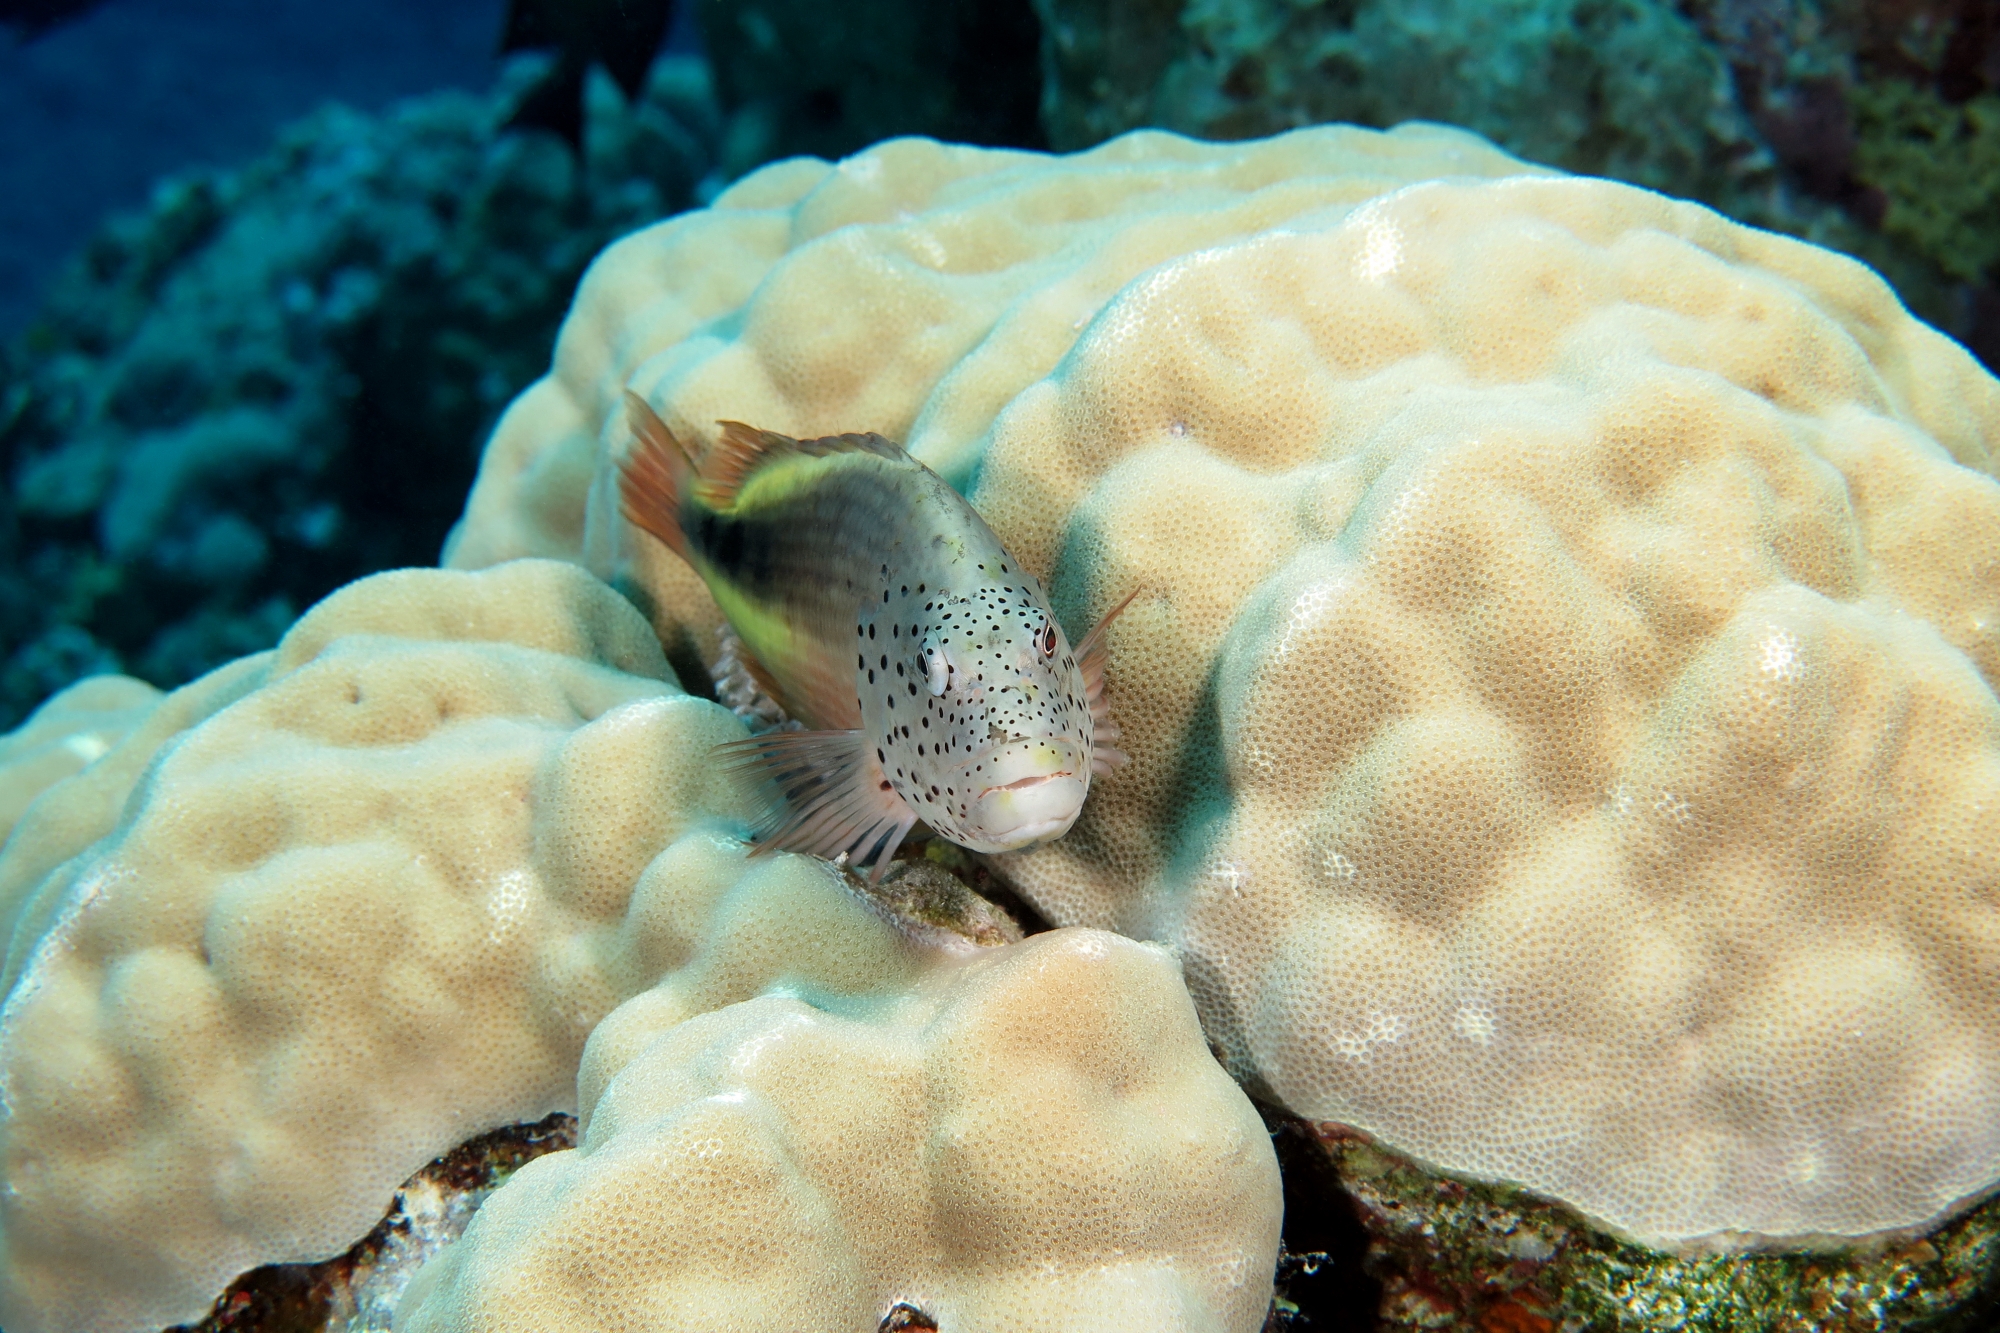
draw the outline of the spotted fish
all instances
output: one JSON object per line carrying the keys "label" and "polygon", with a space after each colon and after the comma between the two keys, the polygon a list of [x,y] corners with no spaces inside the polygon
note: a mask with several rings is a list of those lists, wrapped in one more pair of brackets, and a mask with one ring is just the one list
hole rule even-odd
{"label": "spotted fish", "polygon": [[859,433],[802,441],[729,421],[699,467],[643,399],[625,395],[635,443],[620,472],[625,517],[670,547],[702,577],[742,644],[743,663],[765,691],[808,730],[775,732],[720,747],[727,761],[773,780],[756,834],[759,850],[780,848],[847,860],[877,879],[917,823],[954,842],[983,853],[1015,850],[1060,837],[1074,823],[1094,777],[1124,762],[1104,692],[1105,630],[1130,596],[1072,648],[1038,581],[1019,567],[973,508],[932,471],[880,435]]}

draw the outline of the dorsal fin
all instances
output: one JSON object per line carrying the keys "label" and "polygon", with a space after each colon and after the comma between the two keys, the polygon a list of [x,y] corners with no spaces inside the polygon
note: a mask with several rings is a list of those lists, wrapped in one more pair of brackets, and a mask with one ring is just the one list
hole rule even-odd
{"label": "dorsal fin", "polygon": [[717,509],[731,506],[746,479],[759,468],[780,457],[789,455],[816,457],[848,452],[861,452],[899,461],[907,456],[901,446],[875,433],[848,434],[801,440],[734,421],[720,420],[721,434],[715,445],[706,453],[699,467],[702,500]]}

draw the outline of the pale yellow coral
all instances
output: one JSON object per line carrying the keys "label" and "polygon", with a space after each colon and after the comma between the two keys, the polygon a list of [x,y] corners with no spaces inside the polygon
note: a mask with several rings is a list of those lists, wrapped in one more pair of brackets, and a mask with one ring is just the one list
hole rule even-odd
{"label": "pale yellow coral", "polygon": [[768,996],[679,1022],[676,1004],[636,998],[607,1018],[585,1056],[586,1121],[578,1148],[535,1161],[493,1196],[462,1241],[424,1271],[397,1312],[399,1333],[646,1329],[662,1333],[844,1333],[873,1328],[900,1301],[951,1329],[1058,1333],[1083,1327],[1254,1332],[1263,1326],[1277,1249],[1280,1199],[1275,1158],[1257,1113],[1210,1058],[1176,966],[1161,950],[1095,931],[1058,931],[969,956],[945,957],[897,1003],[816,1007],[792,996]]}
{"label": "pale yellow coral", "polygon": [[[202,1317],[228,1280],[257,1265],[330,1258],[368,1232],[401,1182],[434,1156],[490,1128],[598,1102],[607,1082],[659,1029],[763,995],[792,1006],[903,1013],[968,944],[934,929],[908,934],[821,860],[747,856],[740,794],[708,752],[745,731],[727,711],[672,686],[654,634],[629,603],[570,563],[519,560],[485,572],[401,571],[352,584],[307,614],[276,648],[159,700],[122,741],[34,803],[0,857],[0,891],[14,908],[7,1001],[0,1013],[0,1320],[11,1333],[132,1333]],[[1023,960],[995,1024],[931,1052],[931,1079],[964,1102],[954,1123],[991,1128],[1075,1069],[1094,1114],[1048,1121],[1043,1154],[978,1159],[964,1186],[994,1209],[1021,1205],[1007,1258],[1017,1271],[963,1296],[967,1317],[990,1322],[1048,1301],[1044,1270],[1070,1272],[1069,1290],[1089,1297],[1107,1245],[1153,1246],[1125,1275],[1199,1328],[1251,1328],[1268,1297],[1279,1203],[1274,1164],[1251,1107],[1207,1054],[1175,967],[1117,940],[1039,946],[1033,959],[1102,960],[1083,978]],[[920,1170],[827,1147],[826,1171],[872,1171],[875,1190],[928,1189]],[[819,1071],[860,1109],[907,1093],[907,1077],[872,1088],[855,1066]],[[820,1291],[842,1270],[837,1249],[790,1256],[781,1277]],[[1134,1143],[1161,1099],[1191,1119],[1169,1144]],[[753,1181],[708,1198],[723,1211],[760,1206]],[[1055,1175],[1066,1185],[1035,1214],[1023,1201]],[[1179,1221],[1119,1215],[1164,1198]],[[575,1245],[617,1245],[629,1234],[583,1230]]]}
{"label": "pale yellow coral", "polygon": [[570,564],[524,561],[479,574],[405,570],[352,585],[310,612],[275,650],[168,697],[127,741],[32,807],[0,859],[0,880],[17,904],[10,994],[0,1018],[0,1138],[7,1188],[0,1200],[0,1323],[10,1330],[141,1330],[200,1317],[228,1279],[257,1264],[329,1258],[367,1233],[400,1183],[431,1157],[488,1128],[575,1106],[577,1059],[599,1018],[671,972],[693,1012],[756,994],[776,982],[855,995],[905,982],[926,955],[851,897],[827,865],[793,856],[746,863],[735,791],[705,758],[715,742],[743,735],[736,719],[670,684],[654,635],[629,604]]}
{"label": "pale yellow coral", "polygon": [[4,840],[29,804],[50,786],[75,773],[102,756],[144,719],[162,695],[156,688],[130,677],[112,675],[87,677],[48,699],[15,730],[0,738],[0,844]]}
{"label": "pale yellow coral", "polygon": [[[1140,134],[1067,159],[893,142],[834,168],[795,163],[745,182],[717,208],[621,241],[583,286],[548,379],[524,396],[496,434],[451,557],[468,565],[526,548],[578,559],[645,592],[669,641],[714,624],[714,609],[682,568],[620,527],[608,488],[626,432],[613,407],[628,382],[697,443],[725,416],[796,434],[879,429],[957,480],[1079,631],[1134,588],[1141,596],[1114,628],[1110,690],[1134,763],[1101,783],[1071,836],[1002,867],[1053,918],[1177,942],[1205,1022],[1236,1070],[1309,1117],[1357,1126],[1444,1168],[1519,1181],[1655,1244],[1860,1234],[1924,1224],[2000,1177],[2000,704],[2000,386],[1853,261],[1646,192],[1595,180],[1537,175],[1467,135],[1413,126],[1385,135],[1325,128],[1234,146]],[[522,478],[561,478],[562,489],[524,498]]]}

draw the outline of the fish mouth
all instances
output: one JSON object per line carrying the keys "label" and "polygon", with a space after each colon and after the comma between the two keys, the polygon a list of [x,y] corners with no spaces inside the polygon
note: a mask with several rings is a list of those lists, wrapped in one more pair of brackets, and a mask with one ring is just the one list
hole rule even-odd
{"label": "fish mouth", "polygon": [[1017,850],[1061,836],[1076,820],[1089,787],[1075,745],[1065,740],[1016,742],[987,757],[987,766],[995,780],[977,792],[967,823],[973,849],[992,852]]}
{"label": "fish mouth", "polygon": [[988,787],[979,793],[980,798],[997,791],[1025,791],[1042,784],[1064,778],[1073,778],[1075,774],[1067,770],[1058,770],[1050,773],[1026,776],[1001,785]]}

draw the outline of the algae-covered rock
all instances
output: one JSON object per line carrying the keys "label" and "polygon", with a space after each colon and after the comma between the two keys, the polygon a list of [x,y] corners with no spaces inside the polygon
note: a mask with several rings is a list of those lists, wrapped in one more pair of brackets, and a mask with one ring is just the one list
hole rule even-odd
{"label": "algae-covered rock", "polygon": [[1989,1202],[1927,1235],[1898,1235],[1858,1249],[1732,1255],[1664,1253],[1620,1241],[1573,1212],[1504,1185],[1451,1178],[1338,1127],[1322,1126],[1316,1136],[1371,1239],[1367,1267],[1382,1283],[1378,1333],[1557,1333],[1815,1333],[1974,1333],[1985,1328],[2000,1297],[2000,1202]]}

